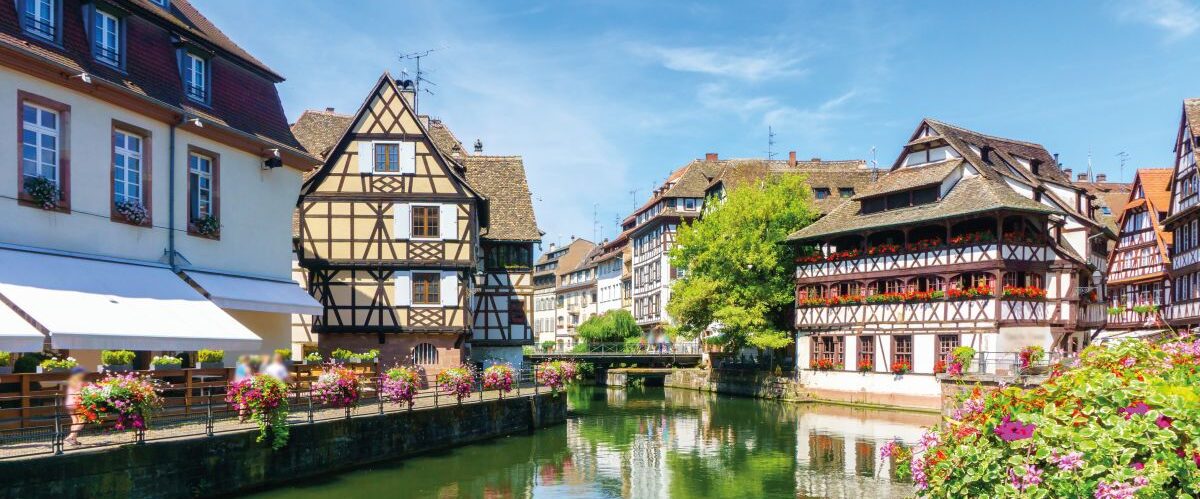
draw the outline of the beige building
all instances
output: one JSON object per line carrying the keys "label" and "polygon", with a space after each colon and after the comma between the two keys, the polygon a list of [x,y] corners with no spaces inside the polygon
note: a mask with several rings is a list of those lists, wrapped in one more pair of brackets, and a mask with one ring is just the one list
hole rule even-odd
{"label": "beige building", "polygon": [[[291,279],[288,221],[304,174],[319,162],[301,149],[288,127],[274,86],[284,79],[238,46],[184,0],[87,2],[72,0],[44,0],[49,9],[17,15],[12,2],[0,9],[0,107],[16,114],[19,119],[0,122],[0,132],[21,139],[0,144],[8,173],[0,176],[0,314],[18,317],[41,336],[43,347],[78,358],[88,369],[97,365],[100,349],[136,349],[142,366],[156,352],[188,353],[203,348],[227,349],[227,362],[238,352],[260,352],[290,344],[290,314],[320,309]],[[4,334],[0,330],[0,349],[14,350]],[[18,351],[42,350],[26,343]]]}

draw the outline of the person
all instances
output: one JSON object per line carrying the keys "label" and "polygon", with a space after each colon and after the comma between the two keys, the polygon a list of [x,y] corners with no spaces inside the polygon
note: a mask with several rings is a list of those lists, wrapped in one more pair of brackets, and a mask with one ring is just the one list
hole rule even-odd
{"label": "person", "polygon": [[270,364],[266,366],[264,373],[282,381],[287,381],[289,374],[287,367],[284,364],[283,356],[279,353],[275,353]]}
{"label": "person", "polygon": [[81,392],[84,382],[84,378],[86,371],[81,367],[76,366],[71,369],[69,377],[66,384],[66,392],[65,405],[70,415],[71,421],[70,431],[64,442],[76,447],[80,444],[77,438],[85,423],[84,417],[80,411],[79,406],[81,402]]}
{"label": "person", "polygon": [[235,371],[235,381],[239,381],[247,378],[251,376],[249,361],[250,359],[248,355],[241,355],[238,359]]}

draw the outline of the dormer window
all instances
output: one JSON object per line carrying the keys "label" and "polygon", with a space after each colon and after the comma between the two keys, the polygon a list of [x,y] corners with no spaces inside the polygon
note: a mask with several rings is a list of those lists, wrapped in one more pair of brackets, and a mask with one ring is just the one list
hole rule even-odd
{"label": "dormer window", "polygon": [[100,10],[95,10],[92,35],[93,43],[93,52],[97,61],[113,66],[119,67],[121,63],[121,44],[122,32],[120,19],[110,13]]}
{"label": "dormer window", "polygon": [[56,0],[23,0],[24,5],[21,22],[25,32],[33,36],[52,42],[57,42],[58,8]]}
{"label": "dormer window", "polygon": [[209,94],[209,62],[206,58],[191,52],[186,52],[184,56],[184,69],[183,74],[184,91],[188,98],[198,102],[204,103],[208,102]]}
{"label": "dormer window", "polygon": [[819,200],[828,198],[831,193],[829,188],[822,187],[820,188],[813,188],[814,193],[814,197]]}
{"label": "dormer window", "polygon": [[168,8],[170,4],[170,0],[151,0],[152,2],[160,7],[164,8]]}

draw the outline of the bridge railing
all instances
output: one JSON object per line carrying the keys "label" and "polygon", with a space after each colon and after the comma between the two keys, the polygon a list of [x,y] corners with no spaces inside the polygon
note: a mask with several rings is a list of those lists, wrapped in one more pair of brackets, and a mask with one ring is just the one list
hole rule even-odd
{"label": "bridge railing", "polygon": [[556,346],[549,349],[536,349],[533,354],[550,355],[618,355],[622,354],[631,355],[699,355],[703,350],[697,342],[686,342],[684,343],[659,343],[630,345],[623,343],[582,343],[572,347],[562,347]]}

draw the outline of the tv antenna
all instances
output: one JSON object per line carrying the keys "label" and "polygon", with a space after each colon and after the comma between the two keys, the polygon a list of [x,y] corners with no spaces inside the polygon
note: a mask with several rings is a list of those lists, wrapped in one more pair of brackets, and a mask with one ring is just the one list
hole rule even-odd
{"label": "tv antenna", "polygon": [[1128,159],[1130,156],[1127,152],[1122,151],[1114,155],[1120,159],[1119,164],[1119,179],[1123,179],[1124,175],[1123,171]]}
{"label": "tv antenna", "polygon": [[[422,51],[407,53],[399,55],[401,60],[414,60],[416,69],[413,79],[414,89],[414,114],[417,110],[417,102],[420,100],[415,97],[423,90],[430,95],[435,95],[430,89],[422,89],[422,84],[427,83],[433,86],[438,85],[424,77],[425,73],[421,68],[421,59],[428,57],[434,52],[441,49],[436,48]],[[409,76],[408,70],[402,70],[402,74]]]}
{"label": "tv antenna", "polygon": [[769,161],[773,159],[775,154],[773,148],[775,141],[775,135],[776,135],[773,131],[773,127],[769,126],[768,129],[768,139],[767,160]]}
{"label": "tv antenna", "polygon": [[637,201],[637,194],[640,190],[635,188],[628,191],[631,196],[632,202],[633,200],[633,206],[636,208],[638,204]]}

